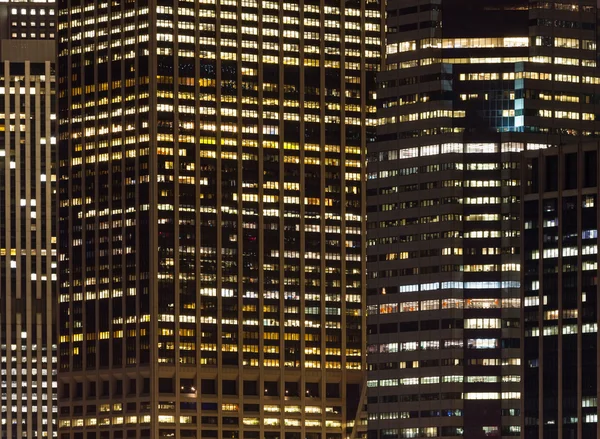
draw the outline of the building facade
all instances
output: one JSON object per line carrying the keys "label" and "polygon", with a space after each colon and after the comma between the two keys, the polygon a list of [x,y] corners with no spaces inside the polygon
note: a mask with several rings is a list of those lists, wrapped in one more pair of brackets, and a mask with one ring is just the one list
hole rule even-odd
{"label": "building facade", "polygon": [[535,151],[528,151],[523,158],[523,189],[523,265],[524,345],[524,408],[523,421],[525,438],[599,438],[598,408],[598,277],[598,142],[591,142]]}
{"label": "building facade", "polygon": [[54,308],[57,266],[57,256],[54,214],[56,189],[55,144],[55,84],[54,5],[49,2],[9,2],[0,3],[0,179],[1,183],[0,196],[0,351],[1,357],[0,380],[0,438],[5,439],[28,437],[56,437],[56,378],[57,356],[54,320]]}
{"label": "building facade", "polygon": [[522,434],[521,283],[521,159],[523,151],[544,149],[600,136],[597,105],[600,78],[597,72],[597,2],[538,2],[501,0],[476,3],[462,0],[444,0],[440,2],[390,1],[387,5],[386,67],[378,76],[378,121],[377,142],[369,146],[367,177],[368,233],[367,261],[368,401],[369,438],[448,437],[518,437]]}
{"label": "building facade", "polygon": [[285,2],[257,1],[110,1],[62,0],[58,2],[59,128],[59,438],[158,437],[336,439],[351,434],[364,378],[365,208],[365,158],[367,141],[375,135],[375,75],[380,63],[381,3],[368,0],[344,2],[319,1]]}

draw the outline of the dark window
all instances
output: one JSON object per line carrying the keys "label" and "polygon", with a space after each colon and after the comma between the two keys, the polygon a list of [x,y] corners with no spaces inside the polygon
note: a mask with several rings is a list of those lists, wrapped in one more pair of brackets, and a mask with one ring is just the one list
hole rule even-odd
{"label": "dark window", "polygon": [[222,383],[222,394],[225,395],[236,395],[237,393],[237,382],[234,380],[223,380]]}
{"label": "dark window", "polygon": [[162,393],[174,393],[173,383],[173,379],[171,378],[159,378],[159,392]]}
{"label": "dark window", "polygon": [[318,397],[320,396],[319,383],[306,383],[306,387],[305,394],[306,392],[306,397]]}
{"label": "dark window", "polygon": [[[380,323],[379,332],[383,334],[388,333],[394,333],[398,332],[398,324],[396,323],[384,323],[386,324],[381,324]],[[369,325],[371,326],[375,326],[376,329],[376,326],[377,325]],[[378,332],[375,330],[375,334]]]}
{"label": "dark window", "polygon": [[264,386],[264,395],[267,396],[279,396],[279,391],[278,382],[274,381],[265,381]]}
{"label": "dark window", "polygon": [[215,380],[203,379],[201,381],[201,392],[203,395],[210,394],[216,394],[216,385]]}
{"label": "dark window", "polygon": [[564,185],[565,189],[573,189],[577,188],[577,179],[578,175],[577,162],[577,153],[570,153],[564,155],[564,170],[565,174],[564,181]]}
{"label": "dark window", "polygon": [[329,398],[339,398],[340,396],[340,385],[337,383],[327,383],[326,386],[326,397]]}
{"label": "dark window", "polygon": [[440,324],[439,320],[425,320],[420,322],[420,329],[423,330],[438,330],[440,325]]}
{"label": "dark window", "polygon": [[297,382],[285,382],[285,396],[288,397],[299,397],[299,383]]}
{"label": "dark window", "polygon": [[258,383],[255,381],[244,381],[243,384],[243,391],[244,395],[258,395]]}
{"label": "dark window", "polygon": [[137,391],[137,383],[136,379],[130,379],[129,382],[129,394],[135,394]]}
{"label": "dark window", "polygon": [[584,187],[595,187],[597,184],[597,151],[586,151],[584,157]]}
{"label": "dark window", "polygon": [[108,381],[102,381],[102,396],[109,396],[110,390],[110,386],[109,388],[110,382]]}
{"label": "dark window", "polygon": [[546,187],[546,191],[556,191],[558,188],[558,156],[546,156],[546,173],[545,177]]}
{"label": "dark window", "polygon": [[143,393],[146,394],[150,393],[150,379],[148,378],[144,378],[143,381]]}

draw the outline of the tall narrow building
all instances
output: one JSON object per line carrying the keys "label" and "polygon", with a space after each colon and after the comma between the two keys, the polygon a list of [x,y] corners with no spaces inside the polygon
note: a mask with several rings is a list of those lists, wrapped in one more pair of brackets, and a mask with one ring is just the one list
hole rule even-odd
{"label": "tall narrow building", "polygon": [[0,4],[0,354],[0,435],[1,439],[45,437],[56,437],[56,377],[57,357],[54,320],[57,264],[55,222],[55,94],[55,48],[54,35],[56,26],[53,1],[5,1]]}
{"label": "tall narrow building", "polygon": [[375,125],[375,75],[380,63],[380,3],[371,0],[278,2],[265,0],[109,1],[60,0],[58,9],[59,123],[59,438],[89,439],[151,437],[341,439],[352,431],[364,375],[365,212],[365,153]]}
{"label": "tall narrow building", "polygon": [[523,159],[523,266],[524,342],[523,346],[524,360],[524,439],[551,438],[599,438],[598,409],[598,364],[600,364],[598,346],[598,206],[598,142],[586,142],[580,144],[564,145],[559,148],[527,151]]}
{"label": "tall narrow building", "polygon": [[[531,2],[524,0],[467,1],[463,0],[421,1],[407,0],[387,3],[385,69],[378,77],[378,121],[377,142],[369,146],[367,195],[368,213],[367,297],[369,438],[448,437],[486,438],[493,437],[518,437],[522,434],[521,267],[521,158],[523,150],[538,150],[600,136],[597,107],[600,78],[597,69],[597,2]],[[541,417],[531,415],[531,422],[541,422]]]}

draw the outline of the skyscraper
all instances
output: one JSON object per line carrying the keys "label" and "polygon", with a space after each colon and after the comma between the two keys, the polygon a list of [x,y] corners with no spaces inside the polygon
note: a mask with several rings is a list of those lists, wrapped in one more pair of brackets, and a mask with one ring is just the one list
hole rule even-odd
{"label": "skyscraper", "polygon": [[521,435],[521,246],[521,151],[543,149],[600,136],[597,107],[600,78],[596,70],[597,2],[558,3],[511,0],[484,1],[444,0],[440,2],[388,2],[387,9],[386,67],[378,77],[378,141],[369,147],[367,192],[368,196],[368,400],[370,438],[443,437],[512,437]]}
{"label": "skyscraper", "polygon": [[598,142],[587,142],[554,148],[527,152],[523,160],[523,222],[523,237],[524,371],[524,438],[598,438],[598,432],[598,174]]}
{"label": "skyscraper", "polygon": [[57,264],[54,214],[55,204],[55,75],[54,70],[55,48],[54,41],[55,25],[54,4],[50,2],[5,1],[0,6],[0,258],[0,351],[1,357],[0,380],[0,438],[41,437],[56,437],[56,375],[57,357],[53,314],[54,310]]}
{"label": "skyscraper", "polygon": [[352,430],[364,375],[365,209],[364,163],[367,143],[375,126],[374,77],[380,62],[380,4],[369,0],[342,2],[319,1],[287,2],[259,1],[97,1],[59,0],[59,274],[59,436],[63,438],[156,437],[340,439]]}

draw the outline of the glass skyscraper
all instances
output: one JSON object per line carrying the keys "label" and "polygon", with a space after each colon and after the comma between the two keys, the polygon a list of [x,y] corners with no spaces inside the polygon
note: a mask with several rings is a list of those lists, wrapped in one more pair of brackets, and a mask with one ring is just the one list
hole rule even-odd
{"label": "glass skyscraper", "polygon": [[112,1],[62,0],[58,2],[59,198],[59,438],[91,439],[151,437],[341,439],[352,432],[364,378],[365,208],[365,154],[375,128],[375,74],[380,64],[381,4],[372,0],[283,2],[246,0]]}
{"label": "glass skyscraper", "polygon": [[0,4],[0,353],[0,438],[5,439],[28,437],[56,437],[56,377],[57,357],[54,320],[54,308],[57,270],[56,225],[54,220],[56,188],[55,94],[55,3],[50,1],[5,1]]}

